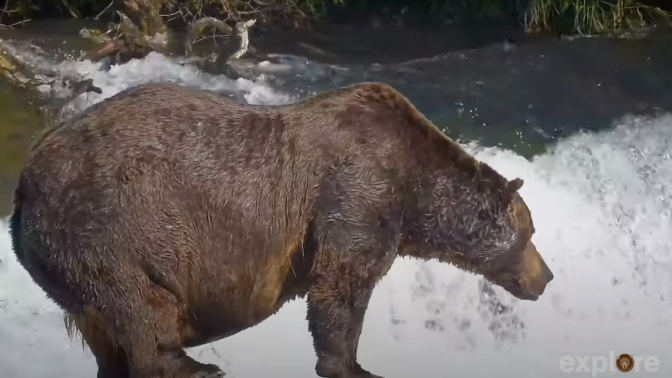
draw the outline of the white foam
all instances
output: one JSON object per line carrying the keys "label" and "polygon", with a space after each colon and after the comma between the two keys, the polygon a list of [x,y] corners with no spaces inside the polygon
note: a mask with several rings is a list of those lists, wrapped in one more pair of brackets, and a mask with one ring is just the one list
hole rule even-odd
{"label": "white foam", "polygon": [[[374,294],[366,319],[359,351],[362,365],[387,378],[465,376],[482,377],[559,377],[569,375],[558,368],[561,356],[606,355],[611,351],[641,356],[654,355],[661,360],[661,377],[672,372],[672,358],[670,354],[672,275],[670,208],[672,184],[672,115],[653,119],[626,119],[613,130],[595,134],[580,134],[560,142],[554,150],[529,161],[509,151],[468,146],[473,153],[509,178],[520,177],[526,180],[521,192],[531,209],[538,232],[533,239],[556,275],[546,294],[538,302],[521,302],[496,288],[497,295],[515,310],[497,317],[484,308],[477,277],[462,273],[450,266],[399,259]],[[95,365],[90,353],[82,354],[79,343],[67,340],[56,305],[46,299],[15,260],[4,227],[0,239],[0,378],[95,376]],[[200,360],[219,364],[232,377],[313,377],[315,358],[305,319],[305,301],[289,303],[280,313],[256,327],[219,342],[189,351]],[[291,96],[280,94],[261,83],[206,75],[155,54],[104,73],[91,63],[69,63],[70,69],[88,71],[107,97],[130,86],[149,81],[176,81],[207,88],[244,91],[251,103],[283,103],[291,100]],[[519,318],[524,324],[524,331],[511,325]],[[96,102],[99,98],[79,103],[82,108]],[[631,372],[627,376],[644,376],[648,374]],[[504,327],[498,331],[489,331],[489,327]]]}
{"label": "white foam", "polygon": [[244,100],[253,105],[282,104],[293,101],[293,97],[287,94],[278,92],[264,83],[265,78],[261,76],[255,81],[243,78],[231,79],[223,75],[213,75],[202,72],[191,65],[182,65],[176,60],[157,53],[151,53],[142,59],[134,59],[123,65],[113,65],[109,71],[100,71],[101,63],[94,63],[90,61],[64,61],[58,65],[59,71],[65,74],[77,74],[93,79],[93,84],[103,90],[102,94],[91,93],[81,96],[74,101],[75,107],[80,110],[111,96],[125,89],[146,83],[161,82],[171,82],[191,86],[197,86],[207,90],[243,93]]}

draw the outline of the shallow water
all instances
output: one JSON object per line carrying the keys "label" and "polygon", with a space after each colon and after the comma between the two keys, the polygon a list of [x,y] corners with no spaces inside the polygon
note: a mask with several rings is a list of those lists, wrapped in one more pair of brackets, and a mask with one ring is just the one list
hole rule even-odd
{"label": "shallow water", "polygon": [[[479,287],[480,279],[444,265],[399,259],[374,293],[365,322],[359,352],[361,365],[387,378],[418,377],[560,377],[591,372],[566,373],[559,365],[563,356],[610,356],[610,352],[655,357],[661,362],[657,373],[645,372],[641,363],[628,376],[669,376],[672,371],[672,323],[672,267],[670,221],[672,194],[672,115],[630,116],[630,107],[602,111],[605,116],[590,127],[568,125],[567,131],[540,139],[516,132],[515,127],[469,131],[481,141],[464,144],[470,151],[509,178],[519,177],[526,180],[521,192],[532,212],[537,230],[534,241],[557,276],[539,302],[520,302],[496,287],[494,294],[512,310],[498,312]],[[67,339],[57,307],[45,297],[14,259],[4,224],[0,238],[0,378],[57,377],[94,377],[96,366],[89,352],[83,353],[79,342]],[[283,65],[266,65],[266,80],[231,80],[221,76],[204,74],[160,55],[154,54],[102,73],[92,62],[63,62],[56,66],[63,72],[74,70],[89,74],[103,91],[103,96],[92,94],[78,99],[71,110],[79,111],[128,87],[151,81],[173,81],[212,90],[252,104],[281,104],[293,101],[338,83],[354,82],[373,69],[362,66],[336,67],[288,57]],[[201,361],[219,364],[232,377],[314,377],[315,358],[305,319],[305,301],[295,301],[259,326],[218,342],[189,351]],[[454,100],[438,91],[422,91],[432,83],[418,81],[417,69],[406,73],[397,66],[384,71],[389,83],[404,89],[434,119],[442,120],[442,105],[452,113]],[[616,105],[624,105],[627,99],[649,99],[649,114],[666,105],[667,95],[655,93],[660,82],[617,84],[625,78],[616,75],[607,86],[621,90]],[[486,49],[469,53],[481,56],[481,66],[495,65],[493,54]],[[536,145],[532,152],[512,140],[497,146],[510,131],[529,145]],[[466,106],[464,111],[506,115],[506,108],[475,108]],[[558,100],[560,109],[575,104],[576,98],[567,97],[570,85]],[[595,116],[586,105],[566,119]],[[591,376],[615,376],[621,374],[610,365]],[[553,128],[552,117],[544,112],[539,129]],[[435,71],[440,64],[451,66],[452,57],[435,57]],[[611,96],[592,93],[594,103],[607,103]],[[452,128],[446,131],[461,137],[461,131]],[[550,114],[565,114],[555,109]]]}

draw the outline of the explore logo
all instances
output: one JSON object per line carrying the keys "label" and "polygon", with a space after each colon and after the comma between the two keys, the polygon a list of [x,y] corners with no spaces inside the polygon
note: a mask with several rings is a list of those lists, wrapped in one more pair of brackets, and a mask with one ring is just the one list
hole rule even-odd
{"label": "explore logo", "polygon": [[608,356],[564,356],[560,359],[559,364],[560,370],[566,373],[590,373],[594,378],[600,373],[621,371],[619,372],[646,372],[655,373],[659,371],[660,367],[660,362],[658,358],[654,356],[632,356],[628,354],[616,354],[611,350]]}

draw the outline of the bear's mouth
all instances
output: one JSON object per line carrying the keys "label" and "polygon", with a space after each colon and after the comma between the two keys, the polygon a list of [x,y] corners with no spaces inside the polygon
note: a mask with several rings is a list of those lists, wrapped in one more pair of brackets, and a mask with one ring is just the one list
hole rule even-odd
{"label": "bear's mouth", "polygon": [[519,287],[514,287],[509,290],[507,290],[509,293],[518,299],[522,300],[535,301],[539,299],[540,296],[541,295],[533,291],[527,290],[525,290]]}
{"label": "bear's mouth", "polygon": [[511,293],[513,296],[521,300],[536,301],[538,300],[540,296],[536,294],[528,293]]}

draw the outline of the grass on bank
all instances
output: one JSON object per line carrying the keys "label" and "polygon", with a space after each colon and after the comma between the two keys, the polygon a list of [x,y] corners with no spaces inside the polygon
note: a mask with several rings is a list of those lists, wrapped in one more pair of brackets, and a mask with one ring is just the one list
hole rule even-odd
{"label": "grass on bank", "polygon": [[306,26],[311,22],[328,20],[331,12],[337,10],[347,15],[349,9],[374,15],[386,12],[398,15],[412,13],[419,17],[439,21],[517,22],[529,32],[550,31],[562,33],[599,34],[640,28],[655,20],[670,20],[670,13],[655,4],[667,4],[666,9],[672,9],[672,2],[651,0],[0,0],[0,23],[6,26],[32,18],[60,16],[93,18],[103,16],[112,17],[115,6],[125,3],[140,4],[145,1],[159,6],[168,19],[174,21],[178,16],[192,18],[206,16],[212,16],[233,21],[241,21],[256,17],[259,24],[284,23],[296,27]]}
{"label": "grass on bank", "polygon": [[655,6],[647,5],[635,0],[533,0],[528,5],[523,15],[525,27],[528,31],[547,30],[554,30],[567,31],[580,34],[600,34],[623,30],[629,30],[638,29],[647,25],[650,21],[659,20],[664,20],[669,22],[671,13]]}

